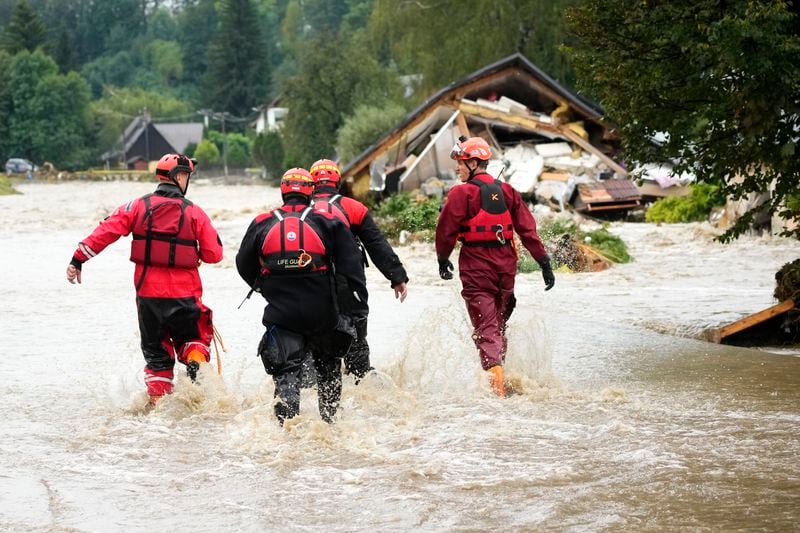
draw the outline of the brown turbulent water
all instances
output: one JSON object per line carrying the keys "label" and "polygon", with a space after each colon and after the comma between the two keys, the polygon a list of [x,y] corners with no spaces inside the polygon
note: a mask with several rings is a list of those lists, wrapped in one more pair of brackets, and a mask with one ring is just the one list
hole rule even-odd
{"label": "brown turbulent water", "polygon": [[714,231],[703,225],[615,225],[610,228],[628,241],[636,261],[595,275],[559,275],[555,289],[545,294],[538,274],[519,276],[507,370],[518,393],[504,401],[491,396],[472,348],[457,283],[439,281],[430,245],[398,248],[412,278],[409,300],[400,305],[374,268],[369,270],[372,310],[370,330],[374,364],[381,371],[356,387],[347,379],[339,421],[331,428],[318,419],[313,391],[304,392],[302,415],[284,430],[271,417],[272,386],[255,354],[262,303],[254,298],[236,310],[246,291],[231,265],[240,238],[255,212],[278,203],[275,189],[195,183],[189,196],[207,209],[220,229],[227,251],[223,265],[202,267],[206,298],[227,346],[222,379],[205,370],[199,387],[181,378],[173,395],[151,414],[141,412],[143,384],[127,242],[119,242],[85,266],[83,286],[68,286],[63,273],[75,243],[116,206],[152,188],[148,183],[70,183],[58,185],[24,185],[22,196],[0,198],[0,240],[4,254],[0,290],[2,323],[0,469],[0,531],[143,531],[157,529],[215,531],[350,530],[795,530],[800,516],[800,357],[704,343],[691,336],[770,305],[774,271],[799,255],[796,241],[747,237],[727,247],[710,241]]}

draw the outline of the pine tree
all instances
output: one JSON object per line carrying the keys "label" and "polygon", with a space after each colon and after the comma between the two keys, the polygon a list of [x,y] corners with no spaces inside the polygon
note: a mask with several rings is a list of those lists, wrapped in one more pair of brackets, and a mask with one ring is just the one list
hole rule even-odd
{"label": "pine tree", "polygon": [[46,36],[44,25],[36,13],[30,6],[26,0],[18,0],[18,1],[12,13],[11,18],[3,33],[0,37],[0,47],[13,55],[23,50],[34,51],[36,48],[45,44]]}
{"label": "pine tree", "polygon": [[252,0],[221,0],[219,6],[219,27],[209,48],[209,61],[206,82],[206,103],[216,111],[226,111],[238,116],[250,115],[253,108],[263,103],[268,85],[269,75],[267,71],[263,44],[256,10]]}
{"label": "pine tree", "polygon": [[51,54],[51,55],[59,66],[60,73],[66,73],[72,70],[77,70],[78,67],[77,54],[72,42],[70,35],[66,28],[62,28],[59,34],[58,40]]}

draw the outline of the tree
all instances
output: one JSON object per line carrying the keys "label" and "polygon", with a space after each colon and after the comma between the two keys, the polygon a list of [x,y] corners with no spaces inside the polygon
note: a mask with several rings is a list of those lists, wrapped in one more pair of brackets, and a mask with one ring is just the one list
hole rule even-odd
{"label": "tree", "polygon": [[76,22],[76,30],[78,47],[81,52],[81,62],[91,61],[101,56],[110,55],[123,51],[131,51],[136,40],[146,32],[146,12],[147,2],[143,0],[75,0],[62,7],[69,9],[72,3],[76,4],[74,17]]}
{"label": "tree", "polygon": [[9,114],[10,151],[35,162],[50,161],[57,166],[71,168],[86,162],[89,152],[87,147],[90,143],[89,128],[91,120],[89,90],[85,81],[75,71],[60,76],[56,63],[41,50],[31,53],[24,51],[19,53],[11,60],[9,85],[11,98],[11,110]]}
{"label": "tree", "polygon": [[172,86],[174,82],[183,76],[183,66],[180,46],[174,41],[156,39],[147,44],[144,49],[145,62],[148,69],[152,72],[157,73],[160,80],[161,85],[166,88]]}
{"label": "tree", "polygon": [[90,159],[90,151],[88,146],[91,140],[90,131],[91,119],[89,86],[77,72],[71,71],[65,75],[55,74],[48,75],[39,82],[34,99],[33,106],[37,111],[34,124],[28,126],[34,129],[32,139],[39,161],[50,161],[60,168],[74,169],[86,164]]}
{"label": "tree", "polygon": [[129,52],[122,51],[117,53],[104,55],[84,65],[81,70],[81,73],[88,82],[94,97],[101,97],[105,86],[112,86],[121,87],[129,85],[133,74],[135,70],[134,60]]}
{"label": "tree", "polygon": [[[8,124],[9,118],[12,111],[11,83],[10,76],[4,74],[0,76],[0,161],[4,161],[11,156],[10,149],[10,132]],[[10,72],[12,59],[8,53],[0,49],[0,73],[6,73]]]}
{"label": "tree", "polygon": [[36,13],[30,6],[26,0],[18,0],[11,15],[11,19],[2,34],[2,39],[0,46],[12,55],[23,50],[33,51],[38,47],[44,45],[46,37],[44,25]]}
{"label": "tree", "polygon": [[268,77],[265,67],[264,49],[256,10],[251,0],[220,0],[219,5],[219,27],[209,48],[209,63],[206,84],[206,103],[215,110],[226,111],[239,116],[245,116],[252,113],[252,108],[262,104],[265,97],[268,84]]}
{"label": "tree", "polygon": [[62,27],[58,35],[58,39],[52,50],[51,55],[58,65],[61,73],[66,73],[72,70],[78,70],[78,62],[77,53],[71,39],[70,34],[66,28]]}
{"label": "tree", "polygon": [[40,162],[40,155],[36,151],[33,140],[38,120],[38,111],[35,106],[37,86],[40,80],[57,73],[58,69],[56,64],[39,49],[32,54],[26,51],[19,52],[12,58],[8,72],[10,93],[9,132],[9,149],[17,157],[21,157]]}
{"label": "tree", "polygon": [[382,52],[397,63],[401,72],[422,75],[422,98],[471,72],[515,52],[521,52],[552,77],[569,85],[574,81],[574,74],[568,58],[559,47],[570,39],[562,16],[565,8],[576,4],[578,0],[495,0],[491,2],[465,2],[461,0],[447,0],[419,2],[398,2],[394,0],[376,0],[370,21],[370,33]]}
{"label": "tree", "polygon": [[399,123],[406,114],[406,110],[398,104],[391,104],[387,106],[360,106],[347,118],[337,134],[337,151],[342,162],[346,163],[353,159],[385,134],[394,126]]}
{"label": "tree", "polygon": [[336,133],[357,105],[382,105],[400,98],[401,89],[396,73],[383,67],[374,59],[364,41],[358,34],[349,39],[331,34],[321,34],[304,42],[297,75],[287,80],[284,86],[284,94],[289,111],[284,128],[284,148],[286,152],[285,166],[295,166],[307,164],[322,157],[333,156]]}
{"label": "tree", "polygon": [[[608,119],[620,125],[626,159],[633,163],[678,161],[675,172],[692,171],[701,182],[722,184],[725,193],[736,199],[774,187],[772,199],[762,207],[751,210],[720,238],[725,242],[742,233],[761,209],[769,213],[780,212],[787,218],[797,218],[800,214],[794,202],[784,202],[797,192],[800,161],[797,149],[800,114],[800,26],[797,9],[784,0],[766,1],[734,0],[722,3],[715,0],[679,0],[671,2],[630,2],[622,0],[589,0],[569,13],[570,23],[580,41],[572,52],[581,85],[592,92],[605,107]],[[800,238],[800,227],[792,233]]]}
{"label": "tree", "polygon": [[256,162],[266,168],[267,172],[273,176],[281,176],[280,172],[284,157],[284,152],[281,138],[279,133],[275,131],[269,131],[258,135],[254,140],[253,149],[253,157]]}
{"label": "tree", "polygon": [[195,85],[202,85],[198,83],[205,78],[208,67],[208,57],[209,39],[215,34],[217,23],[217,15],[214,5],[214,0],[200,0],[191,5],[187,5],[177,16],[178,28],[177,35],[183,54],[184,75],[188,83]]}

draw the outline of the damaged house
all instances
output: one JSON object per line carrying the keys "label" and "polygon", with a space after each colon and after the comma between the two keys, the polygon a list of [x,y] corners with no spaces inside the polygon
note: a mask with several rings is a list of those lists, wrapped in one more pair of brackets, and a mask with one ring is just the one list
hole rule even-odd
{"label": "damaged house", "polygon": [[353,195],[363,197],[371,191],[383,194],[420,189],[433,194],[438,186],[441,192],[456,183],[455,169],[448,155],[460,135],[483,137],[493,148],[495,159],[489,166],[490,173],[507,181],[520,192],[557,209],[573,208],[583,212],[623,212],[641,204],[641,195],[635,184],[628,179],[628,171],[613,157],[619,152],[620,143],[612,128],[602,121],[602,109],[596,104],[572,92],[551,78],[521,54],[514,54],[487,66],[442,89],[413,111],[398,125],[343,168],[343,177]]}

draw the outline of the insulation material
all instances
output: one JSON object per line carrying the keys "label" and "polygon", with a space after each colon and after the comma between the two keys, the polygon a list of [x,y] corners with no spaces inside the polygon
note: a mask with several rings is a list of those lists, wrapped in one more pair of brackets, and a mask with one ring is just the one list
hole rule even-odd
{"label": "insulation material", "polygon": [[544,159],[537,152],[534,148],[523,144],[518,144],[504,153],[503,157],[508,163],[508,168],[506,172],[508,183],[514,188],[522,193],[528,193],[532,192],[544,167]]}
{"label": "insulation material", "polygon": [[558,142],[554,143],[549,143],[537,144],[535,147],[537,153],[543,157],[548,158],[562,156],[568,156],[572,154],[573,148],[567,142]]}
{"label": "insulation material", "polygon": [[518,114],[530,115],[530,110],[524,105],[506,96],[501,96],[498,102],[498,104],[510,110],[511,113]]}

